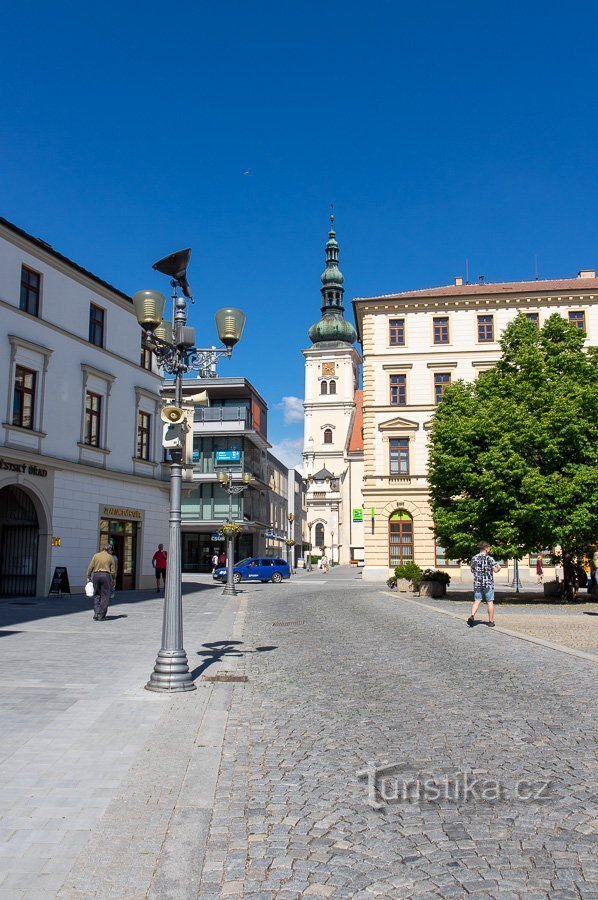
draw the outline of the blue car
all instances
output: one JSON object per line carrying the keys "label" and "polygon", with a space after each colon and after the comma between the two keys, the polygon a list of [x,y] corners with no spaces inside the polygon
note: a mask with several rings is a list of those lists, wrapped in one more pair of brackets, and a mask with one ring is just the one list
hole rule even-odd
{"label": "blue car", "polygon": [[[238,583],[242,580],[280,583],[283,579],[290,578],[290,568],[288,563],[280,558],[255,558],[251,557],[238,561],[233,568],[233,583]],[[213,579],[225,582],[227,578],[227,567],[217,567],[213,573]]]}

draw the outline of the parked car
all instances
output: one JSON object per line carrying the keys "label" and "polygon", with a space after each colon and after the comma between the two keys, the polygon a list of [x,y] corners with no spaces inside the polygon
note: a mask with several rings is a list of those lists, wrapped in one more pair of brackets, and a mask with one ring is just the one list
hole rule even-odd
{"label": "parked car", "polygon": [[[252,557],[238,561],[233,568],[233,582],[238,584],[241,580],[266,582],[270,581],[278,583],[285,579],[290,578],[290,568],[288,563],[280,558],[256,558]],[[227,567],[217,567],[213,573],[213,579],[225,582],[227,578]]]}

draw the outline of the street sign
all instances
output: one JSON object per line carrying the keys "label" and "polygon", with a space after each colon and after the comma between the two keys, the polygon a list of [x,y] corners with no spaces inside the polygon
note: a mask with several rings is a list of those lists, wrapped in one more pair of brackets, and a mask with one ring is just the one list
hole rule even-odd
{"label": "street sign", "polygon": [[353,522],[362,522],[363,520],[363,508],[354,508],[353,511]]}

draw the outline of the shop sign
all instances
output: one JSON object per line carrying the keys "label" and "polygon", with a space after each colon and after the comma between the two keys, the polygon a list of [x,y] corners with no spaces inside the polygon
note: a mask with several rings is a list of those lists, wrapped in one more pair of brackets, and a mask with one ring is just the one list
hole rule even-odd
{"label": "shop sign", "polygon": [[16,463],[0,458],[0,470],[5,470],[42,477],[46,477],[48,473],[47,469],[44,469],[32,464],[20,463]]}
{"label": "shop sign", "polygon": [[101,517],[114,518],[118,518],[138,520],[142,519],[143,514],[141,510],[111,506],[106,506],[106,505],[101,508]]}
{"label": "shop sign", "polygon": [[220,541],[224,540],[224,536],[222,532],[218,532],[220,533],[212,533],[209,539],[213,542]]}
{"label": "shop sign", "polygon": [[228,450],[226,451],[216,451],[215,456],[215,460],[217,464],[224,463],[240,463],[241,459],[241,450]]}

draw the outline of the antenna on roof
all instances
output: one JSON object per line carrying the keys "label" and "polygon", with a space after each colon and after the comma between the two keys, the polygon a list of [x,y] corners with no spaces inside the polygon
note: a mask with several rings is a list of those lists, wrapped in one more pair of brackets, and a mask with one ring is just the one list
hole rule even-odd
{"label": "antenna on roof", "polygon": [[538,259],[537,255],[534,255],[534,262],[535,280],[537,281],[539,280],[538,265]]}
{"label": "antenna on roof", "polygon": [[466,279],[466,284],[469,284],[469,271],[468,258],[466,257],[465,265]]}

